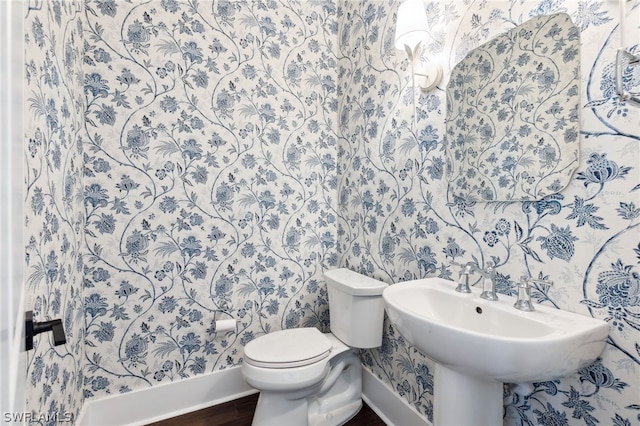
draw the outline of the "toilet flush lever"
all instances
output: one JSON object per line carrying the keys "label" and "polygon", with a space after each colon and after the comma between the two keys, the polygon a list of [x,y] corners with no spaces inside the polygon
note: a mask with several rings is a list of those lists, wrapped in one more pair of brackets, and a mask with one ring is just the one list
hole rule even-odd
{"label": "toilet flush lever", "polygon": [[28,310],[25,314],[25,350],[29,350],[33,349],[33,337],[38,334],[49,331],[53,332],[54,346],[62,345],[66,343],[66,339],[61,319],[57,319],[43,322],[35,322],[33,319],[33,312]]}

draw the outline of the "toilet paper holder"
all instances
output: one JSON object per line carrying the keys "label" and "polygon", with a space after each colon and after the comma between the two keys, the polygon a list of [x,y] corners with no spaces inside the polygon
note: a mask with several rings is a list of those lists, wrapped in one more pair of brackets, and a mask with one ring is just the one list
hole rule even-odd
{"label": "toilet paper holder", "polygon": [[24,348],[26,351],[33,349],[33,340],[35,335],[45,332],[53,332],[54,346],[62,345],[66,343],[66,338],[61,319],[55,319],[50,321],[40,322],[34,321],[33,315],[33,311],[27,311],[25,314],[25,332],[24,330],[25,344]]}
{"label": "toilet paper holder", "polygon": [[230,319],[216,320],[212,322],[212,331],[211,329],[212,334],[216,334],[220,332],[225,332],[232,331],[237,334],[237,319],[232,318]]}

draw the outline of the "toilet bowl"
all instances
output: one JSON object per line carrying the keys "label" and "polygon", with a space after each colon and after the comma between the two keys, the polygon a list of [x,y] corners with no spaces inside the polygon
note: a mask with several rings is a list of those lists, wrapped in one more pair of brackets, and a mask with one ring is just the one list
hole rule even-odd
{"label": "toilet bowl", "polygon": [[387,284],[343,268],[325,272],[329,297],[331,332],[325,334],[312,327],[276,331],[256,338],[245,346],[241,371],[247,383],[261,392],[253,419],[253,426],[274,425],[341,425],[357,414],[362,405],[361,392],[362,382],[361,363],[351,348],[368,348],[377,347],[381,345],[384,313],[384,304],[381,294]]}

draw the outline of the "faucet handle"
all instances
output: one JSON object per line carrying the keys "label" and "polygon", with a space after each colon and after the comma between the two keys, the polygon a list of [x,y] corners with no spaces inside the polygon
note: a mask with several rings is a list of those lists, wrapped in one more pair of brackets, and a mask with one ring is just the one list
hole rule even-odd
{"label": "faucet handle", "polygon": [[471,293],[471,290],[469,286],[469,276],[475,269],[475,265],[471,262],[464,264],[462,264],[452,261],[452,264],[461,268],[459,274],[458,284],[455,290],[461,293]]}
{"label": "faucet handle", "polygon": [[553,284],[553,282],[548,280],[535,279],[527,275],[523,275],[517,285],[518,293],[518,297],[516,301],[513,306],[517,309],[524,311],[529,312],[535,311],[534,307],[531,301],[531,288],[533,288],[533,284],[540,284],[546,286],[547,288]]}
{"label": "faucet handle", "polygon": [[488,260],[484,269],[484,271],[487,275],[492,276],[490,275],[495,275],[496,271],[494,262]]}
{"label": "faucet handle", "polygon": [[518,291],[518,295],[517,300],[513,305],[516,309],[527,312],[532,312],[536,310],[531,302],[531,298],[532,278],[528,276],[524,275],[519,279],[521,280],[516,284]]}
{"label": "faucet handle", "polygon": [[477,263],[473,262],[468,262],[463,264],[453,261],[450,263],[455,266],[457,266],[461,268],[461,274],[470,274],[479,269]]}
{"label": "faucet handle", "polygon": [[497,301],[498,299],[495,286],[496,273],[495,266],[494,262],[490,261],[486,261],[484,269],[479,269],[478,271],[483,278],[483,290],[479,298],[485,299],[491,301]]}
{"label": "faucet handle", "polygon": [[547,289],[551,286],[553,286],[553,281],[548,280],[544,279],[536,279],[529,276],[523,275],[520,280],[520,283],[516,286],[521,287],[523,286],[528,287],[533,287],[533,284],[538,284],[542,285]]}

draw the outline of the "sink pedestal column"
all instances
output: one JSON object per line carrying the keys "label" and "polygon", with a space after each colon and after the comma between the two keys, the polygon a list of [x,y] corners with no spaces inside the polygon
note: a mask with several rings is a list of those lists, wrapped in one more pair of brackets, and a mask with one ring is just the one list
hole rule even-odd
{"label": "sink pedestal column", "polygon": [[434,383],[434,426],[501,426],[503,422],[503,384],[499,382],[483,380],[454,371],[436,363]]}

